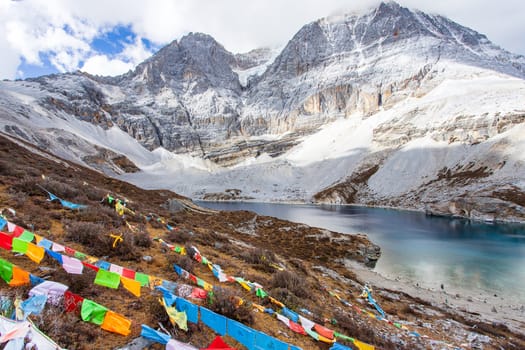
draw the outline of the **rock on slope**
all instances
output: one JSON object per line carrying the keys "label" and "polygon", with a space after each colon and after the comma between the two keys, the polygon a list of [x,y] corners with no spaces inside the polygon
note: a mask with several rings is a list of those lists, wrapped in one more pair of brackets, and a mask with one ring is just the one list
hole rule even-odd
{"label": "rock on slope", "polygon": [[313,200],[322,202],[391,205],[476,217],[495,218],[497,213],[508,218],[523,217],[523,188],[522,129],[525,116],[525,58],[510,53],[494,45],[483,35],[440,16],[430,15],[389,2],[362,14],[351,14],[321,19],[304,26],[277,55],[272,50],[264,49],[234,56],[208,35],[190,34],[168,45],[133,71],[118,77],[96,77],[80,73],[49,76],[23,81],[0,83],[0,107],[4,131],[45,147],[58,154],[113,173],[122,173],[124,169],[112,160],[124,155],[141,169],[141,173],[126,178],[149,188],[161,177],[156,186],[180,186],[164,179],[176,173],[187,178],[186,188],[176,187],[188,195],[199,195],[197,188],[215,192],[237,187],[252,197],[274,200]]}

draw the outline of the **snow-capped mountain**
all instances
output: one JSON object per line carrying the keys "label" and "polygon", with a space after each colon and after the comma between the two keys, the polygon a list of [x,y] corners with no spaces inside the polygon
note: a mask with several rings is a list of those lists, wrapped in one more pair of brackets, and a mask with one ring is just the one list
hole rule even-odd
{"label": "snow-capped mountain", "polygon": [[491,43],[485,36],[440,16],[430,15],[389,2],[363,13],[324,18],[304,26],[282,50],[260,49],[244,54],[233,55],[208,35],[192,33],[168,45],[133,71],[118,77],[97,77],[81,73],[55,75],[20,81],[0,83],[0,122],[5,132],[45,148],[59,155],[111,173],[122,173],[123,168],[138,172],[119,175],[148,188],[168,188],[195,197],[234,188],[242,190],[243,196],[266,200],[291,200],[399,206],[474,217],[495,218],[524,218],[525,167],[525,58],[508,52]]}

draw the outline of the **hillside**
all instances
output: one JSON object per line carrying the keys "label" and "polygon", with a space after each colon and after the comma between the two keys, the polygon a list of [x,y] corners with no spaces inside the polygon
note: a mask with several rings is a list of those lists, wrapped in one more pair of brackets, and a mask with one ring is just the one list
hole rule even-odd
{"label": "hillside", "polygon": [[[186,256],[179,256],[152,239],[160,238],[175,245],[199,248],[200,254],[222,266],[224,273],[261,283],[268,293],[295,311],[306,309],[313,313],[310,317],[313,321],[344,334],[384,349],[411,348],[440,348],[446,343],[465,346],[483,345],[484,349],[521,348],[525,345],[525,337],[501,324],[488,324],[478,315],[447,308],[392,290],[374,289],[374,297],[384,310],[388,319],[407,328],[401,329],[372,317],[377,311],[362,298],[363,283],[344,264],[349,259],[363,263],[377,254],[377,249],[362,235],[343,235],[255,214],[250,212],[216,212],[197,208],[187,199],[169,191],[147,191],[54,156],[44,150],[0,136],[0,181],[2,212],[8,221],[39,234],[45,238],[121,266],[182,284],[190,282],[177,276],[170,264],[176,263],[219,289],[214,289],[214,304],[202,299],[199,303],[286,342],[307,349],[327,349],[329,345],[294,333],[273,316],[255,311],[251,306],[252,301],[281,311],[265,298],[261,300],[235,283],[219,283],[209,269]],[[122,347],[140,334],[140,323],[156,328],[160,322],[178,340],[202,347],[213,339],[213,332],[202,324],[190,324],[187,333],[172,327],[157,299],[159,293],[144,287],[140,298],[135,297],[122,288],[113,290],[93,284],[95,273],[86,268],[82,275],[68,274],[49,256],[38,265],[22,254],[14,254],[1,249],[0,257],[39,277],[67,284],[71,291],[120,313],[132,321],[131,334],[127,337],[106,332],[93,324],[82,322],[78,314],[63,312],[59,306],[47,307],[41,316],[29,316],[33,322],[60,345],[72,349],[108,349]],[[127,213],[123,218],[101,201],[107,194],[124,199],[135,214]],[[31,286],[11,287],[1,282],[0,292],[3,297],[25,299]],[[43,188],[68,201],[88,205],[87,209],[71,210],[49,200]],[[123,242],[112,248],[113,240],[108,234],[122,234]],[[243,307],[232,307],[236,296],[246,300]],[[164,224],[155,219],[148,221],[138,213],[165,219]],[[338,342],[352,346],[348,341],[338,337]],[[239,344],[226,337],[229,343],[243,349]],[[166,204],[169,199],[172,204],[172,212]],[[145,255],[152,257],[151,261],[144,260]],[[15,215],[5,208],[15,209]],[[154,344],[151,348],[164,348]]]}

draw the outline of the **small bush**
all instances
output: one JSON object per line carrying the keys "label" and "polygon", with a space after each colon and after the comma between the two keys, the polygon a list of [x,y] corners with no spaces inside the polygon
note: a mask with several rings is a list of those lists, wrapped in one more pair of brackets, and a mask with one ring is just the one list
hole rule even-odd
{"label": "small bush", "polygon": [[83,321],[75,313],[64,313],[62,306],[53,306],[47,303],[46,306],[41,314],[37,316],[32,316],[32,320],[37,327],[61,346],[68,349],[75,350],[91,349],[94,342],[100,337],[108,334],[100,328]]}
{"label": "small bush", "polygon": [[57,181],[47,179],[42,186],[48,191],[63,199],[70,200],[78,197],[80,193],[80,187],[75,187],[66,183],[62,181]]}
{"label": "small bush", "polygon": [[289,290],[285,288],[273,288],[269,290],[269,294],[274,298],[285,304],[285,305],[291,309],[295,309],[295,310],[303,306],[301,299],[299,298],[293,293]]}
{"label": "small bush", "polygon": [[99,202],[106,196],[107,192],[97,188],[90,185],[88,185],[82,187],[82,191],[85,196],[91,201],[95,201]]}
{"label": "small bush", "polygon": [[25,177],[11,187],[12,191],[17,192],[21,192],[26,194],[30,196],[40,195],[44,192],[37,186],[38,182],[37,179],[31,177],[25,176]]}
{"label": "small bush", "polygon": [[270,251],[258,248],[256,248],[252,250],[244,250],[239,254],[237,256],[248,263],[252,264],[254,268],[255,268],[264,272],[273,272],[274,268],[269,265],[278,262],[274,253]]}
{"label": "small bush", "polygon": [[81,210],[77,212],[77,217],[79,221],[105,224],[109,224],[115,228],[120,228],[123,224],[123,220],[114,209],[108,207],[102,206],[89,206],[87,209]]}
{"label": "small bush", "polygon": [[165,309],[159,302],[159,298],[151,294],[147,294],[143,299],[144,306],[146,310],[146,314],[150,316],[150,320],[149,324],[155,324],[159,323],[165,324],[169,324],[169,317]]}
{"label": "small bush", "polygon": [[147,232],[141,232],[134,235],[134,243],[136,246],[146,248],[150,248],[152,245],[152,240],[150,236]]}
{"label": "small bush", "polygon": [[53,280],[64,284],[70,287],[68,290],[72,292],[83,296],[84,297],[94,297],[98,296],[101,292],[102,287],[98,286],[93,283],[96,275],[96,272],[88,268],[84,269],[82,274],[71,274],[61,268],[59,268],[51,274]]}
{"label": "small bush", "polygon": [[193,236],[193,234],[188,231],[179,229],[179,230],[172,231],[168,232],[165,236],[167,241],[174,243],[184,244],[191,240]]}
{"label": "small bush", "polygon": [[240,305],[239,306],[240,300],[233,292],[228,289],[220,288],[214,288],[213,295],[209,293],[208,300],[209,308],[213,311],[225,316],[231,318],[248,325],[252,325],[254,322],[254,318],[250,306],[245,302]]}
{"label": "small bush", "polygon": [[376,346],[382,349],[398,349],[399,346],[387,338],[384,338],[376,334],[373,329],[361,320],[357,320],[345,313],[337,310],[334,316],[337,321],[337,325],[348,335],[358,337],[360,341],[362,341]]}
{"label": "small bush", "polygon": [[173,265],[176,264],[187,271],[193,274],[196,264],[197,266],[197,262],[193,259],[191,258],[187,255],[181,255],[171,252],[170,252],[166,255],[168,262],[168,267],[169,271],[173,271]]}
{"label": "small bush", "polygon": [[287,289],[300,298],[304,298],[309,296],[308,290],[309,292],[310,288],[304,279],[301,278],[296,274],[286,270],[277,272],[272,276],[271,283],[271,288],[283,288]]}
{"label": "small bush", "polygon": [[99,239],[99,237],[106,231],[103,225],[90,222],[71,222],[66,224],[66,232],[65,239],[82,244],[87,246],[91,246],[97,243]]}
{"label": "small bush", "polygon": [[[51,222],[49,213],[43,208],[32,203],[28,201],[18,212],[18,217],[13,218],[12,221],[18,225],[29,228],[31,231],[40,230],[49,230],[51,227]],[[21,212],[23,209],[23,215]]]}
{"label": "small bush", "polygon": [[[115,231],[111,232],[105,229],[103,225],[87,222],[74,222],[66,224],[66,239],[82,244],[87,248],[87,252],[91,255],[98,256],[118,257],[122,260],[126,261],[131,260],[138,260],[139,254],[134,248],[134,238],[131,234],[124,232],[124,233]],[[110,236],[112,232],[115,235],[122,235],[122,241],[119,241],[115,244],[116,239]]]}

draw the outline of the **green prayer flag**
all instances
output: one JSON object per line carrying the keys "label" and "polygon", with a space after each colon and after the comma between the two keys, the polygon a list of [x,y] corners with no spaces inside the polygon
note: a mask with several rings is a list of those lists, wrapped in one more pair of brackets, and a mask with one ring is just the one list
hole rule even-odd
{"label": "green prayer flag", "polygon": [[202,264],[204,265],[208,265],[209,262],[208,261],[206,257],[202,257]]}
{"label": "green prayer flag", "polygon": [[13,271],[12,273],[13,267],[13,266],[10,262],[3,259],[0,259],[0,277],[7,283],[11,282]]}
{"label": "green prayer flag", "polygon": [[353,343],[355,341],[354,338],[347,336],[337,332],[334,332],[334,337],[342,339],[349,341]]}
{"label": "green prayer flag", "polygon": [[12,250],[13,252],[25,254],[27,252],[28,248],[28,242],[20,239],[21,238],[14,238],[12,242]]}
{"label": "green prayer flag", "polygon": [[266,297],[269,295],[261,288],[257,288],[256,291],[256,296],[262,298]]}
{"label": "green prayer flag", "polygon": [[180,254],[182,250],[182,248],[180,246],[176,246],[174,249],[175,252]]}
{"label": "green prayer flag", "polygon": [[117,273],[109,271],[107,271],[103,269],[99,269],[97,272],[96,277],[94,281],[94,283],[99,285],[115,289],[117,289],[120,283],[120,275]]}
{"label": "green prayer flag", "polygon": [[135,280],[140,282],[141,286],[148,286],[149,284],[149,277],[147,274],[139,273],[141,272],[136,272],[135,275]]}
{"label": "green prayer flag", "polygon": [[34,238],[34,234],[32,232],[25,230],[24,230],[22,234],[17,238],[19,239],[28,242],[32,242]]}
{"label": "green prayer flag", "polygon": [[85,259],[87,255],[83,253],[76,251],[75,250],[74,257],[80,260],[85,260]]}
{"label": "green prayer flag", "polygon": [[87,322],[91,322],[95,324],[100,325],[103,323],[106,313],[108,309],[107,308],[92,301],[88,299],[84,299],[82,303],[81,310],[81,316],[82,320]]}
{"label": "green prayer flag", "polygon": [[319,334],[317,332],[304,328],[307,334],[311,336],[314,339],[318,341],[319,339]]}
{"label": "green prayer flag", "polygon": [[197,277],[197,285],[201,287],[204,287],[205,285],[205,284],[204,280],[201,279]]}

